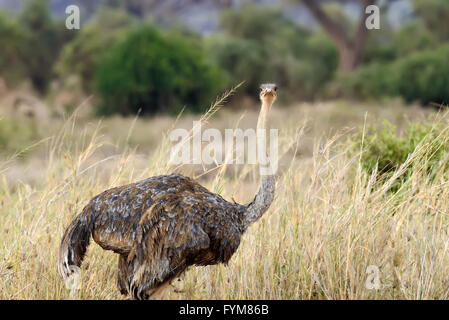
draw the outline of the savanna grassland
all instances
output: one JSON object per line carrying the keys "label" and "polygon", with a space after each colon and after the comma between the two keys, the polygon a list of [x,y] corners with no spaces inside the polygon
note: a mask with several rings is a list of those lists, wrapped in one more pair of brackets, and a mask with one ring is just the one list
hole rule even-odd
{"label": "savanna grassland", "polygon": [[[176,283],[167,298],[188,299],[448,299],[449,281],[448,228],[449,178],[444,170],[436,170],[431,177],[428,173],[429,150],[449,143],[449,128],[446,115],[442,114],[427,120],[432,111],[388,101],[381,105],[360,104],[341,102],[291,105],[287,107],[275,105],[270,116],[270,128],[279,128],[279,150],[281,155],[276,198],[269,211],[247,231],[238,250],[227,267],[222,265],[189,269],[182,281]],[[4,151],[0,160],[0,299],[122,299],[115,285],[117,255],[104,251],[92,241],[82,267],[81,290],[70,292],[55,270],[60,239],[65,228],[91,198],[105,189],[135,181],[153,175],[180,172],[197,178],[208,188],[240,203],[250,202],[257,189],[258,179],[256,167],[248,165],[208,167],[196,166],[172,167],[167,162],[170,145],[167,133],[173,128],[190,128],[199,115],[185,115],[177,119],[167,116],[148,118],[111,117],[101,120],[79,116],[75,113],[71,117],[32,124],[24,120],[9,131],[11,141],[18,138],[21,126],[34,129],[28,138],[19,139],[23,152]],[[386,118],[397,126],[398,134],[408,128],[411,123],[431,122],[439,125],[441,129],[436,137],[422,139],[403,163],[387,177],[364,170],[361,161],[364,150],[363,140],[367,125],[380,126]],[[204,127],[229,128],[255,126],[258,110],[243,111],[224,107],[204,119]],[[380,269],[380,288],[375,290],[366,289],[367,269],[372,264]],[[347,139],[361,133],[362,143],[356,148]],[[2,118],[1,123],[13,120]],[[401,180],[399,187],[391,187]]]}

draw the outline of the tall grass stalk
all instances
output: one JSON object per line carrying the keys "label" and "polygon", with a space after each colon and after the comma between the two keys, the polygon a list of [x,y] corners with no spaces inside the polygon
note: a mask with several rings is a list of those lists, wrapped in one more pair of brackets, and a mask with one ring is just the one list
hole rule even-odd
{"label": "tall grass stalk", "polygon": [[[386,181],[379,178],[375,171],[369,174],[362,170],[360,155],[350,156],[348,150],[336,148],[336,141],[342,137],[316,139],[312,156],[306,159],[296,155],[299,129],[294,126],[281,128],[279,149],[282,153],[295,155],[281,168],[278,180],[277,196],[268,213],[247,231],[238,250],[227,266],[221,265],[189,269],[184,278],[181,293],[170,292],[167,298],[206,299],[447,299],[449,291],[448,227],[449,223],[449,180],[445,172],[437,169],[431,179],[425,169],[429,150],[434,150],[435,144],[449,143],[449,130],[443,130],[436,141],[428,139],[412,152],[404,163]],[[96,134],[74,141],[68,139],[74,119],[69,119],[67,124],[48,144],[48,164],[41,183],[34,185],[23,183],[12,186],[2,177],[0,185],[0,299],[122,299],[115,285],[117,256],[92,243],[83,264],[81,289],[72,297],[56,271],[56,261],[60,240],[65,228],[91,198],[105,189],[153,175],[171,172],[174,168],[166,164],[170,145],[165,137],[156,151],[146,157],[146,169],[136,169],[135,163],[140,159],[133,149],[98,161],[92,156],[104,146],[101,134]],[[251,200],[257,183],[257,169],[253,166],[245,165],[235,174],[227,176],[223,169],[218,180],[206,175],[202,181],[209,189],[222,183],[223,196],[229,200],[234,194],[240,199]],[[379,269],[380,289],[372,290],[367,288],[367,268],[372,265]],[[389,186],[403,174],[406,168],[410,178],[395,192],[389,192]],[[110,164],[107,174],[102,170],[106,162]],[[437,120],[446,123],[448,117],[443,115]]]}

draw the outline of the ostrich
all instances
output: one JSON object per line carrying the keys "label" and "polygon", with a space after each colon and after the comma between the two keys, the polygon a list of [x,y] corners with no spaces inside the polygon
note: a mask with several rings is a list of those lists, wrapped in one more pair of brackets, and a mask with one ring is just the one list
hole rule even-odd
{"label": "ostrich", "polygon": [[[219,195],[211,192],[190,178],[176,174],[155,176],[135,183],[107,190],[93,198],[66,229],[59,248],[58,269],[61,276],[66,280],[78,273],[91,237],[105,250],[112,250],[119,255],[117,278],[117,287],[123,295],[130,295],[135,299],[153,299],[162,295],[163,289],[186,270],[190,265],[203,266],[228,262],[238,247],[242,236],[249,226],[261,217],[267,210],[274,199],[275,191],[275,178],[273,172],[265,174],[264,167],[259,162],[260,176],[260,187],[253,201],[246,205],[228,202]],[[262,84],[260,90],[261,108],[257,124],[257,147],[259,156],[265,156],[266,166],[270,166],[269,160],[266,156],[265,130],[268,113],[277,96],[277,88],[275,84]]]}

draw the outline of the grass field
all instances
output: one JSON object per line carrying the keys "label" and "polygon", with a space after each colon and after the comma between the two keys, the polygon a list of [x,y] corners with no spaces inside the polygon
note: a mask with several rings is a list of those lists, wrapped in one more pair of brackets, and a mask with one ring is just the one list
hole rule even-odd
{"label": "grass field", "polygon": [[[359,155],[351,155],[345,148],[345,138],[362,130],[365,124],[380,124],[386,118],[403,130],[410,121],[422,121],[431,111],[387,101],[384,106],[335,102],[273,107],[269,126],[279,129],[281,156],[276,199],[265,216],[250,228],[228,266],[223,265],[188,269],[183,280],[176,284],[179,290],[171,290],[167,297],[174,299],[448,299],[449,286],[448,225],[449,190],[447,177],[442,174],[431,182],[423,170],[430,141],[418,148],[388,181],[376,181],[376,175],[367,175],[361,168]],[[55,120],[39,128],[42,141],[28,149],[25,155],[2,154],[0,161],[0,299],[122,299],[115,285],[117,255],[104,251],[92,241],[82,268],[82,282],[80,291],[70,292],[56,272],[56,263],[59,244],[64,229],[92,197],[103,190],[154,175],[175,171],[196,177],[207,187],[222,194],[226,199],[244,203],[251,201],[257,189],[258,177],[255,165],[221,166],[205,174],[202,166],[174,168],[167,164],[169,146],[166,133],[173,127],[191,128],[192,124],[200,116],[188,115],[178,120],[162,116],[150,119],[114,118],[100,120],[70,118],[65,120]],[[216,128],[255,127],[258,110],[239,111],[222,108],[204,125]],[[380,289],[367,289],[367,267],[374,265],[380,270]],[[396,193],[388,192],[389,186],[408,168],[412,168],[407,184]],[[444,142],[449,141],[449,126],[438,139]],[[439,121],[446,122],[447,116],[441,115]]]}

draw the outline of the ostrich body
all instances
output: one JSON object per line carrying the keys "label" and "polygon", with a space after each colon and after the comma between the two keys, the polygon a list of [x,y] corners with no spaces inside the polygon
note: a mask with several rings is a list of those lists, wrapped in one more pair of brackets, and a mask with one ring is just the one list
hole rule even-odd
{"label": "ostrich body", "polygon": [[[121,294],[129,294],[136,299],[156,298],[169,283],[184,272],[189,265],[203,266],[221,263],[227,263],[239,246],[241,237],[248,227],[265,213],[274,199],[275,185],[274,175],[261,175],[260,187],[253,201],[246,205],[228,202],[219,195],[211,192],[193,180],[184,176],[172,174],[156,176],[131,184],[110,189],[93,198],[67,228],[63,236],[59,250],[58,271],[65,280],[78,272],[91,237],[105,250],[112,250],[120,255],[118,265],[117,284]],[[276,86],[272,84],[261,85],[260,96],[262,103],[257,126],[257,149],[265,153],[265,137],[260,129],[265,129],[267,114],[276,97]]]}

